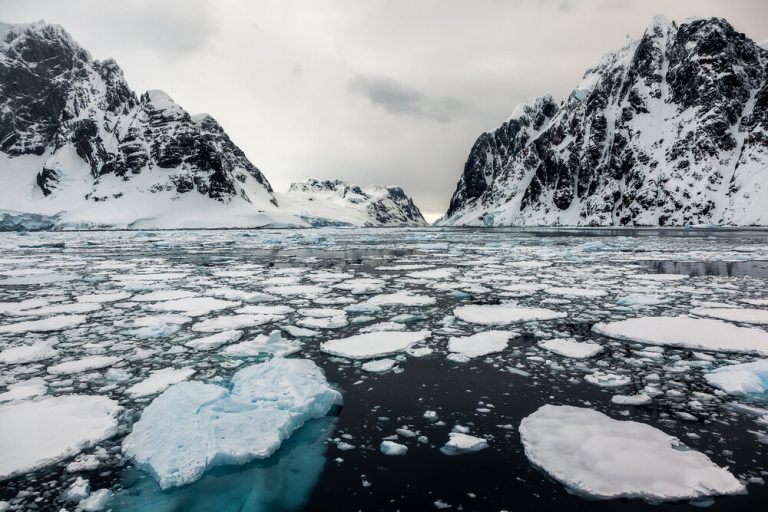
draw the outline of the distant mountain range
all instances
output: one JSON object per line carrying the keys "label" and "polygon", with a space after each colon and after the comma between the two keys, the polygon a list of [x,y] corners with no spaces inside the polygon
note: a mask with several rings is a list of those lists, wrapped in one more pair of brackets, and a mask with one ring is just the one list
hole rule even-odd
{"label": "distant mountain range", "polygon": [[580,84],[559,104],[548,94],[516,108],[507,122],[495,130],[481,135],[472,148],[446,214],[436,224],[460,226],[561,225],[592,226],[768,225],[768,50],[733,29],[726,20],[715,18],[690,20],[678,25],[658,15],[639,39],[608,55],[586,73]]}
{"label": "distant mountain range", "polygon": [[155,89],[138,96],[127,84],[115,60],[96,61],[61,27],[40,22],[23,25],[0,24],[0,183],[0,229],[51,228],[304,227],[315,225],[425,225],[423,217],[411,200],[397,187],[362,188],[338,182],[310,182],[293,186],[287,194],[276,194],[266,178],[210,115],[190,115],[164,92]]}

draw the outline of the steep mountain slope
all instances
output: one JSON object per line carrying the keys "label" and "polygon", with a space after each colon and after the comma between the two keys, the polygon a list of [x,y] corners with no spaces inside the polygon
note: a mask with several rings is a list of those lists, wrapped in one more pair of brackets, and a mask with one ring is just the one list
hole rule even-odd
{"label": "steep mountain slope", "polygon": [[679,26],[658,15],[639,40],[631,42],[618,51],[605,56],[597,66],[588,71],[573,92],[557,106],[548,95],[517,108],[510,120],[493,132],[482,135],[472,149],[446,215],[438,223],[444,225],[676,225],[711,223],[731,225],[768,225],[768,51],[732,28],[726,20],[714,18],[687,21]]}
{"label": "steep mountain slope", "polygon": [[61,27],[40,22],[24,25],[0,25],[0,184],[0,230],[83,228],[300,227],[334,224],[376,226],[425,224],[417,207],[398,187],[356,187],[337,182],[309,182],[293,186],[280,202],[266,178],[230,139],[217,121],[207,114],[192,116],[162,91],[151,90],[138,97],[129,87],[114,60],[96,61]]}
{"label": "steep mountain slope", "polygon": [[297,220],[276,210],[277,203],[269,182],[229,138],[217,122],[209,115],[191,116],[162,91],[149,91],[139,97],[129,88],[118,65],[113,60],[96,61],[60,27],[39,22],[30,25],[0,25],[0,178],[5,186],[0,193],[0,207],[48,214],[63,211],[62,222],[67,225],[89,227],[101,225],[122,227],[139,226],[176,227],[186,225],[209,227],[240,225],[291,225]]}
{"label": "steep mountain slope", "polygon": [[313,226],[332,225],[377,226],[425,226],[426,222],[418,208],[400,187],[373,185],[363,187],[349,184],[339,180],[321,180],[310,179],[304,182],[291,184],[288,192],[279,196],[280,203]]}

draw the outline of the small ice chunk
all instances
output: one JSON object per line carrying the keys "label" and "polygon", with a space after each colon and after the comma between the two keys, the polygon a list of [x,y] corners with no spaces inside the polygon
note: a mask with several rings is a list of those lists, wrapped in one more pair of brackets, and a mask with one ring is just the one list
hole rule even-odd
{"label": "small ice chunk", "polygon": [[99,489],[83,500],[78,503],[78,508],[85,512],[98,512],[105,509],[112,498],[113,494],[109,489]]}
{"label": "small ice chunk", "polygon": [[765,393],[768,389],[768,359],[761,359],[754,362],[723,366],[705,374],[704,377],[709,384],[731,395],[741,396],[753,393]]}
{"label": "small ice chunk", "polygon": [[380,450],[383,454],[393,456],[399,456],[406,455],[408,450],[407,446],[397,443],[393,441],[385,440],[380,444]]}
{"label": "small ice chunk", "polygon": [[449,441],[439,450],[446,455],[457,455],[479,451],[488,447],[488,443],[486,439],[474,436],[461,432],[451,432],[449,435]]}
{"label": "small ice chunk", "polygon": [[611,398],[611,402],[618,405],[635,405],[633,406],[645,405],[651,403],[652,401],[651,397],[645,393],[641,393],[636,395],[615,395]]}
{"label": "small ice chunk", "polygon": [[591,384],[602,387],[619,387],[627,385],[631,382],[631,378],[629,376],[605,372],[598,370],[593,373],[585,376],[584,379]]}
{"label": "small ice chunk", "polygon": [[745,487],[731,473],[715,464],[705,454],[682,447],[678,439],[646,424],[615,420],[595,410],[568,406],[545,405],[521,421],[519,430],[525,453],[531,463],[578,494],[600,499],[619,498],[637,498],[652,501],[696,499],[714,495],[740,494],[745,492]]}
{"label": "small ice chunk", "polygon": [[395,366],[396,362],[394,359],[387,358],[383,359],[380,359],[367,362],[362,365],[362,369],[368,372],[377,373],[384,373],[390,370]]}
{"label": "small ice chunk", "polygon": [[88,480],[78,476],[75,481],[70,486],[63,494],[62,497],[65,501],[74,502],[78,502],[86,498],[90,493],[90,484]]}

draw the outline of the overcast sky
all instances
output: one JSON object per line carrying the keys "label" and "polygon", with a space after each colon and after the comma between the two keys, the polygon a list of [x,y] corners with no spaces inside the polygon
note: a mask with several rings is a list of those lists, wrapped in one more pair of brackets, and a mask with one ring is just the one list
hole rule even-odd
{"label": "overcast sky", "polygon": [[768,0],[498,0],[347,0],[265,1],[145,0],[97,1],[75,0],[0,0],[0,21],[13,22],[46,21],[63,25],[96,59],[115,57],[134,90],[163,89],[191,113],[207,112],[213,115],[280,192],[292,182],[311,178],[339,178],[358,184],[400,184],[430,220],[445,211],[469,150],[478,135],[502,123],[520,101],[549,92],[559,100],[570,92],[586,69],[596,63],[603,53],[620,48],[628,37],[638,38],[657,12],[679,22],[690,16],[722,16],[754,40],[768,39]]}

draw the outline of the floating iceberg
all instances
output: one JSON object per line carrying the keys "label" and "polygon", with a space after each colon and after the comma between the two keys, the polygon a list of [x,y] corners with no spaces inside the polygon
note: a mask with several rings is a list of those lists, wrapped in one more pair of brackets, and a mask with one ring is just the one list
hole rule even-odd
{"label": "floating iceberg", "polygon": [[208,468],[230,464],[240,464],[271,456],[291,434],[308,420],[325,416],[336,405],[342,402],[341,394],[329,386],[320,368],[309,360],[277,358],[239,370],[231,379],[231,388],[195,381],[183,382],[170,387],[150,404],[123,443],[123,451],[141,469],[148,471],[164,489],[195,482]]}
{"label": "floating iceberg", "polygon": [[556,480],[579,494],[595,498],[640,498],[650,502],[670,500],[690,500],[716,495],[742,494],[746,489],[731,473],[715,464],[705,454],[682,447],[677,439],[649,425],[636,422],[615,420],[595,410],[568,406],[545,405],[521,421],[519,430],[525,453],[532,464],[540,468]]}

